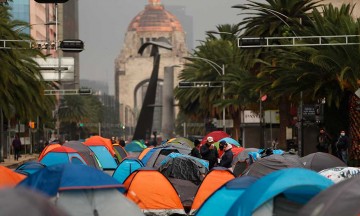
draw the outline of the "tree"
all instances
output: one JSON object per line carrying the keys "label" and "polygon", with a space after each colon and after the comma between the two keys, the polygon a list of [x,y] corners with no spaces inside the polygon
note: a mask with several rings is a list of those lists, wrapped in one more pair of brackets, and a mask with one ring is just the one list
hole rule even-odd
{"label": "tree", "polygon": [[[304,0],[289,0],[285,1],[279,0],[266,0],[266,3],[262,3],[250,0],[245,4],[232,6],[243,11],[242,15],[248,15],[242,22],[239,23],[243,32],[242,37],[250,36],[255,37],[291,36],[297,36],[308,24],[309,26],[312,21],[308,14],[317,7],[320,1]],[[269,88],[273,84],[274,78],[273,74],[263,72],[270,66],[278,65],[278,58],[269,58],[269,49],[259,49],[257,50],[248,50],[246,55],[243,58],[243,62],[249,62],[254,64],[247,64],[255,77],[260,78],[253,88],[251,88],[263,94],[269,94]],[[279,94],[270,95],[275,99],[278,98],[279,111],[280,115],[280,126],[279,147],[285,148],[286,140],[286,127],[289,122],[289,96],[283,92],[279,92]],[[250,78],[250,82],[254,82],[254,78]]]}

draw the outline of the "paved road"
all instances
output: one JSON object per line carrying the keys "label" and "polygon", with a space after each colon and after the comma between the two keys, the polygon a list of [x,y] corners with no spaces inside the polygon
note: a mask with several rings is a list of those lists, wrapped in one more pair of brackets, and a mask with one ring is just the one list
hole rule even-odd
{"label": "paved road", "polygon": [[38,160],[37,159],[39,155],[37,154],[31,154],[33,155],[27,154],[22,154],[18,161],[16,161],[14,160],[14,156],[12,155],[4,160],[4,162],[0,162],[0,166],[4,166],[13,169],[17,168],[18,166],[28,161],[34,160]]}

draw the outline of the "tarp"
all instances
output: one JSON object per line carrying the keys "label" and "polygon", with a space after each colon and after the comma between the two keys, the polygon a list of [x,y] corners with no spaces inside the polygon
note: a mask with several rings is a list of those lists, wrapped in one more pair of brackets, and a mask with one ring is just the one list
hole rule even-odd
{"label": "tarp", "polygon": [[63,146],[70,147],[74,149],[86,160],[87,164],[88,165],[94,167],[98,169],[102,169],[101,168],[95,155],[90,149],[90,148],[79,141],[71,141],[64,143]]}
{"label": "tarp", "polygon": [[292,168],[296,167],[303,168],[303,164],[299,161],[300,162],[293,161],[295,160],[290,160],[283,156],[274,154],[263,158],[259,159],[252,164],[244,171],[242,175],[247,176],[261,177],[275,171],[287,168]]}
{"label": "tarp", "polygon": [[111,140],[100,136],[91,136],[83,142],[84,145],[89,146],[105,146],[108,151],[109,151],[112,156],[115,156],[115,151],[112,144]]}
{"label": "tarp", "polygon": [[196,216],[220,215],[226,215],[226,214],[234,203],[250,185],[254,183],[258,178],[250,176],[242,176],[244,177],[235,178],[229,181],[213,193],[206,200],[196,212]]}
{"label": "tarp", "polygon": [[45,165],[46,166],[50,166],[60,164],[70,163],[77,164],[82,164],[87,165],[87,163],[84,159],[75,149],[69,147],[63,146],[59,146],[61,147],[54,148],[47,152],[39,162]]}
{"label": "tarp", "polygon": [[191,214],[199,208],[205,201],[210,195],[222,186],[227,182],[235,178],[235,177],[228,169],[221,167],[214,167],[206,176],[202,183],[201,184],[197,192],[191,207],[191,211],[190,214]]}
{"label": "tarp", "polygon": [[120,182],[121,183],[123,183],[128,176],[139,168],[144,167],[144,165],[139,159],[135,158],[125,158],[119,165],[114,172],[112,176],[114,178]]}
{"label": "tarp", "polygon": [[[256,211],[264,211],[261,207],[265,207],[266,215],[272,215],[272,212],[275,211],[273,201],[274,198],[281,194],[285,196],[286,200],[302,205],[308,202],[313,197],[323,190],[333,185],[333,182],[313,171],[302,168],[288,168],[271,173],[261,178],[251,185],[235,202],[226,215],[252,215]],[[270,213],[266,211],[270,209]]]}
{"label": "tarp", "polygon": [[0,188],[7,187],[13,187],[19,183],[21,181],[26,178],[26,176],[22,174],[20,174],[10,169],[3,166],[0,166]]}
{"label": "tarp", "polygon": [[328,168],[339,167],[346,167],[347,165],[342,161],[338,158],[330,154],[321,152],[317,152],[305,156],[300,159],[306,168],[313,170],[317,172]]}
{"label": "tarp", "polygon": [[59,195],[55,200],[56,205],[60,207],[60,206],[69,213],[74,216],[84,216],[96,215],[113,216],[118,215],[141,216],[145,216],[141,211],[136,204],[126,198],[125,196],[115,189],[98,189],[96,190],[81,190],[61,191]]}
{"label": "tarp", "polygon": [[320,171],[319,174],[320,174],[331,180],[335,183],[338,183],[345,180],[356,176],[360,176],[360,168],[356,167],[333,167],[335,168],[331,168]]}
{"label": "tarp", "polygon": [[185,214],[184,208],[177,192],[167,178],[158,171],[152,168],[143,167],[139,169],[134,172],[125,180],[124,185],[126,189],[126,195],[129,199],[133,201],[146,213],[158,215]]}
{"label": "tarp", "polygon": [[18,166],[14,171],[25,175],[29,175],[34,173],[47,166],[39,162],[35,161],[28,161]]}
{"label": "tarp", "polygon": [[178,153],[172,153],[166,157],[163,161],[158,169],[162,174],[168,178],[172,178],[179,179],[188,180],[192,182],[197,185],[198,185],[202,182],[203,178],[208,171],[207,165],[206,163],[202,163],[198,160],[193,157],[189,156],[184,156]]}
{"label": "tarp", "polygon": [[31,216],[68,216],[68,214],[58,208],[45,197],[40,194],[25,188],[11,188],[6,189],[0,189],[0,215],[5,216],[18,216],[22,215]]}
{"label": "tarp", "polygon": [[30,188],[41,192],[51,197],[55,196],[58,191],[67,190],[89,189],[110,188],[116,188],[120,191],[124,191],[124,186],[110,176],[101,171],[91,167],[83,165],[65,164],[61,164],[44,168],[33,174],[29,176],[17,185]]}
{"label": "tarp", "polygon": [[212,138],[213,136],[214,142],[220,141],[219,140],[226,137],[230,137],[230,135],[223,131],[213,131],[209,133],[204,137],[203,138],[201,142],[201,144],[205,144],[207,141],[207,137],[211,136]]}
{"label": "tarp", "polygon": [[320,193],[306,204],[298,213],[299,216],[305,215],[310,216],[335,216],[339,215],[344,216],[358,216],[360,213],[360,207],[359,203],[360,197],[360,176],[357,176],[338,183]]}
{"label": "tarp", "polygon": [[207,174],[207,171],[209,166],[209,162],[206,160],[205,160],[195,157],[188,155],[184,155],[180,153],[173,152],[168,155],[167,156],[162,162],[161,160],[161,165],[165,164],[169,160],[172,158],[183,157],[189,158],[196,161],[201,164],[198,166],[204,166],[202,167],[207,168],[207,170],[203,170],[202,168],[202,173],[205,174]]}

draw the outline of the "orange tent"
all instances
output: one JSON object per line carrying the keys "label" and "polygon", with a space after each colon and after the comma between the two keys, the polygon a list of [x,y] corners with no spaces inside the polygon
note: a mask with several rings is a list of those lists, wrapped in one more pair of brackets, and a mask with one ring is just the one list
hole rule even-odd
{"label": "orange tent", "polygon": [[140,155],[138,157],[139,160],[142,160],[145,155],[147,154],[149,150],[153,148],[154,147],[149,147],[145,149],[140,153]]}
{"label": "orange tent", "polygon": [[104,138],[100,136],[92,136],[86,140],[83,144],[87,145],[88,146],[105,146],[111,154],[113,157],[116,154],[114,148],[110,139]]}
{"label": "orange tent", "polygon": [[191,208],[190,214],[193,214],[195,210],[199,209],[200,207],[210,195],[223,185],[230,180],[234,179],[235,177],[228,169],[221,167],[215,167],[207,174],[200,186],[196,194],[193,202]]}
{"label": "orange tent", "polygon": [[0,188],[7,187],[13,187],[15,186],[26,177],[26,176],[13,171],[3,166],[0,166]]}
{"label": "orange tent", "polygon": [[159,215],[168,215],[175,214],[186,215],[184,208],[178,194],[176,190],[168,180],[165,176],[158,171],[152,168],[144,168],[137,170],[133,173],[124,181],[124,185],[126,189],[126,195],[129,199],[133,201],[142,209],[144,213],[147,213]]}
{"label": "orange tent", "polygon": [[62,147],[61,146],[60,144],[50,144],[46,146],[43,150],[39,156],[38,161],[39,161],[50,151],[58,147]]}

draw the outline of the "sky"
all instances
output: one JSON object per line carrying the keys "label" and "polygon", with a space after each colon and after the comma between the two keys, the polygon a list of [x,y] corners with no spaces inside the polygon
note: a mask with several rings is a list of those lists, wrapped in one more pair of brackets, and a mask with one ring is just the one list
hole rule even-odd
{"label": "sky", "polygon": [[[114,95],[114,62],[123,47],[125,33],[130,22],[139,12],[143,10],[148,2],[147,0],[79,0],[79,37],[85,44],[85,50],[80,53],[80,79],[95,80],[107,82],[109,86],[109,93]],[[161,0],[161,2],[167,9],[167,6],[181,6],[185,7],[185,15],[193,17],[193,44],[196,46],[199,40],[205,39],[205,32],[211,30],[215,30],[217,25],[222,24],[235,24],[241,21],[241,16],[238,15],[241,10],[232,8],[231,6],[247,2],[245,0]]]}

